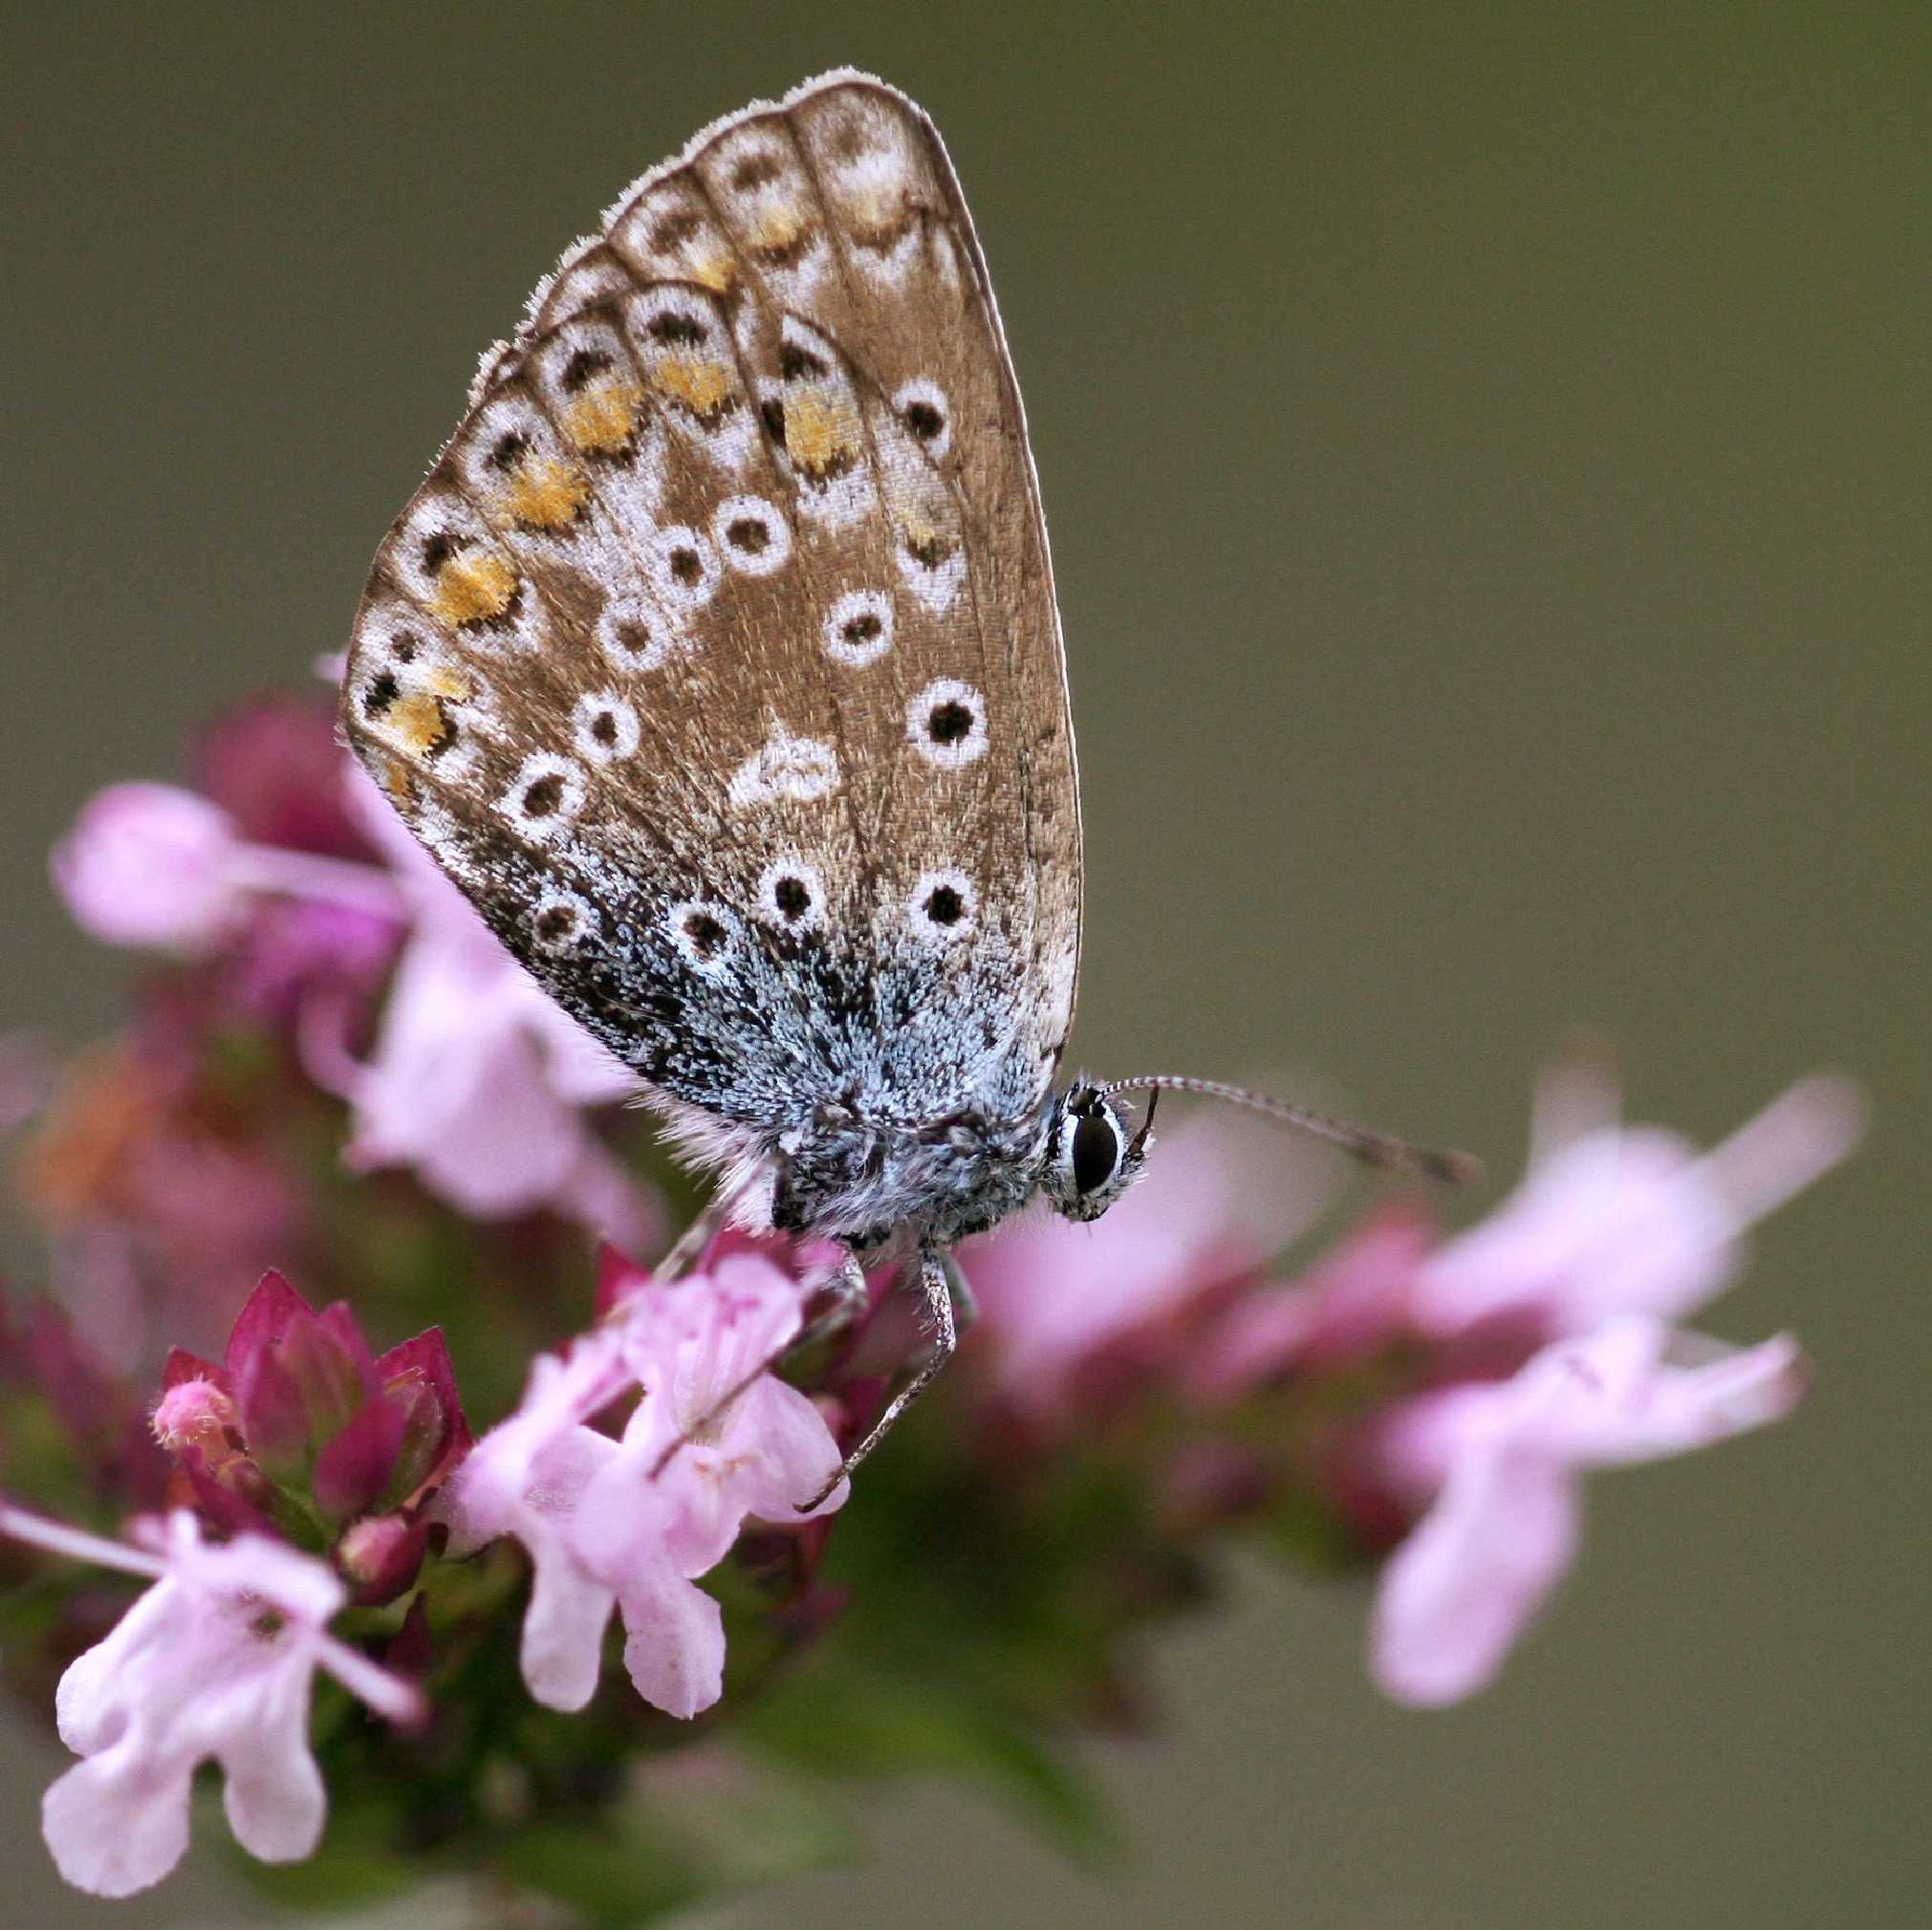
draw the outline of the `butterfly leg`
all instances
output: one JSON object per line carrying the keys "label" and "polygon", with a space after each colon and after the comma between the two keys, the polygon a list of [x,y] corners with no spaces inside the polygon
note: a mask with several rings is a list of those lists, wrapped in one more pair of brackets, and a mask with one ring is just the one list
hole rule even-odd
{"label": "butterfly leg", "polygon": [[970,1329],[980,1316],[978,1303],[967,1278],[950,1252],[941,1256],[952,1304],[956,1332],[962,1334]]}
{"label": "butterfly leg", "polygon": [[724,1221],[727,1204],[720,1195],[714,1195],[699,1210],[653,1270],[653,1280],[662,1283],[675,1281],[690,1270]]}
{"label": "butterfly leg", "polygon": [[955,1352],[957,1334],[947,1258],[928,1250],[921,1255],[919,1283],[932,1334],[932,1347],[904,1387],[893,1399],[859,1443],[846,1456],[840,1467],[811,1500],[799,1505],[799,1512],[809,1512],[819,1506],[839,1483],[848,1477],[874,1450],[911,1403],[929,1386]]}
{"label": "butterfly leg", "polygon": [[862,1265],[855,1253],[847,1249],[835,1275],[814,1285],[814,1293],[826,1292],[832,1296],[830,1305],[806,1325],[786,1352],[801,1351],[853,1325],[868,1305],[869,1293]]}
{"label": "butterfly leg", "polygon": [[653,1278],[662,1284],[677,1280],[692,1269],[742,1199],[755,1187],[765,1176],[763,1169],[754,1169],[736,1183],[721,1186],[703,1205],[653,1270]]}

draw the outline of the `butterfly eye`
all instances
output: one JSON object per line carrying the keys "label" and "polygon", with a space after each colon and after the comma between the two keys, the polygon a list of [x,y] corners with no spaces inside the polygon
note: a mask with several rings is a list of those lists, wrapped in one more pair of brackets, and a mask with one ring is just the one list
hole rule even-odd
{"label": "butterfly eye", "polygon": [[1072,1142],[1072,1169],[1075,1187],[1082,1196],[1095,1193],[1111,1182],[1118,1165],[1121,1144],[1118,1130],[1111,1115],[1103,1111],[1082,1116],[1076,1123]]}

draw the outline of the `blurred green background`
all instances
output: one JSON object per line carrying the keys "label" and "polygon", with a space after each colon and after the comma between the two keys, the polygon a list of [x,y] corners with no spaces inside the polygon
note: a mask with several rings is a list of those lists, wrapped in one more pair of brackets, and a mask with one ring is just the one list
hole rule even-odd
{"label": "blurred green background", "polygon": [[[771,6],[7,9],[0,82],[6,338],[6,1023],[81,1036],[113,1023],[128,965],[76,936],[44,884],[44,848],[91,789],[125,774],[174,775],[207,708],[341,645],[374,542],[455,420],[478,351],[513,323],[528,287],[623,183],[713,116],[841,61],[884,73],[936,114],[978,216],[1027,395],[1057,559],[1086,779],[1091,910],[1078,1050],[1097,1068],[1319,1072],[1367,1118],[1470,1145],[1514,1175],[1532,1067],[1576,1024],[1621,1049],[1636,1112],[1717,1137],[1803,1070],[1841,1065],[1870,1081],[1878,1130],[1860,1160],[1771,1224],[1750,1278],[1706,1323],[1738,1339],[1794,1326],[1819,1362],[1815,1398],[1793,1424],[1709,1457],[1603,1482],[1582,1570],[1492,1694],[1442,1716],[1394,1711],[1363,1681],[1360,1599],[1231,1563],[1229,1607],[1149,1656],[1161,1727],[1096,1759],[1133,1844],[1122,1869],[1083,1875],[970,1799],[916,1787],[865,1805],[869,1864],[737,1905],[733,1925],[1286,1924],[1308,1930],[1909,1925],[1929,1922],[1925,1674],[1926,926],[1932,25],[1918,6],[1317,7]],[[52,1745],[9,1732],[0,1825],[11,1923],[162,1925],[253,1913],[209,1866],[119,1909],[60,1893],[35,1839]]]}

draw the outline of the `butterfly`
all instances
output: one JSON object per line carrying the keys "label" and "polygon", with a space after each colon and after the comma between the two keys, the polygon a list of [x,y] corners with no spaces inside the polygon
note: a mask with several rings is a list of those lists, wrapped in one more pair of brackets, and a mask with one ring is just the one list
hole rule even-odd
{"label": "butterfly", "polygon": [[981,249],[939,133],[919,106],[879,79],[841,70],[716,122],[630,187],[534,292],[518,333],[484,357],[460,426],[380,545],[355,625],[340,703],[345,737],[418,837],[509,948],[575,1017],[634,1070],[688,1159],[722,1175],[716,1201],[740,1223],[839,1242],[847,1305],[864,1290],[859,1259],[896,1244],[911,1253],[933,1347],[841,1471],[855,1467],[953,1350],[959,1277],[948,1249],[1038,1198],[1075,1221],[1102,1214],[1143,1168],[1153,1113],[1135,1126],[1116,1095],[1177,1085],[1252,1102],[1387,1160],[1412,1148],[1204,1080],[1056,1081],[1074,1010],[1081,935],[1081,814],[1060,625],[1025,417]]}

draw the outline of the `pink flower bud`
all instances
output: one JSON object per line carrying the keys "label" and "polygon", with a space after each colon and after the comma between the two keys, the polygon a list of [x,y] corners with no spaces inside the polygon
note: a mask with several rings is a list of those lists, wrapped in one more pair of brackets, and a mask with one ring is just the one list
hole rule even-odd
{"label": "pink flower bud", "polygon": [[137,781],[114,786],[97,794],[83,810],[72,833],[55,847],[51,863],[54,881],[77,922],[95,937],[113,943],[195,950],[211,943],[231,918],[238,900],[231,862],[237,845],[231,821],[219,808],[184,788]]}
{"label": "pink flower bud", "polygon": [[354,1523],[343,1533],[335,1550],[337,1568],[351,1586],[355,1606],[379,1607],[394,1600],[412,1585],[420,1568],[426,1542],[426,1528],[398,1515],[370,1516]]}
{"label": "pink flower bud", "polygon": [[212,1467],[229,1451],[229,1433],[238,1427],[238,1413],[232,1398],[210,1379],[198,1377],[180,1382],[166,1391],[154,1415],[153,1427],[157,1442],[171,1454],[195,1448]]}

